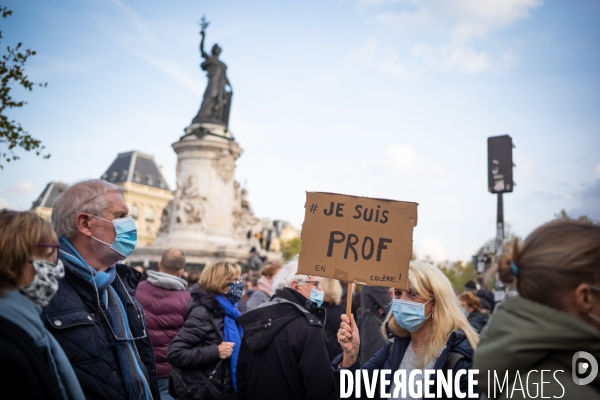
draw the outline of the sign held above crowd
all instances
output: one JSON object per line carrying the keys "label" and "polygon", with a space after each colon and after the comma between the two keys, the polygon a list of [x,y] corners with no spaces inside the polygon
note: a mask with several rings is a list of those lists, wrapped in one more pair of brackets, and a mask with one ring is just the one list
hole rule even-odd
{"label": "sign held above crowd", "polygon": [[336,279],[352,283],[360,283],[365,285],[407,288],[408,269],[412,254],[413,242],[412,238],[413,230],[417,223],[417,203],[354,196],[320,192],[307,192],[305,207],[305,218],[302,227],[302,247],[299,258],[299,273]]}

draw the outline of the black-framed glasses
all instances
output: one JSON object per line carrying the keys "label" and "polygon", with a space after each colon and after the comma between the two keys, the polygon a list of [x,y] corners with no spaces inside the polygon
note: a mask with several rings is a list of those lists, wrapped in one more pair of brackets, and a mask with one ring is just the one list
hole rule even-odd
{"label": "black-framed glasses", "polygon": [[316,289],[318,289],[320,284],[320,281],[306,281],[303,283],[310,283],[314,285]]}
{"label": "black-framed glasses", "polygon": [[59,258],[59,253],[60,245],[58,244],[52,244],[40,243],[36,246],[39,247],[46,248],[50,248],[54,249],[54,262],[55,266],[58,262]]}

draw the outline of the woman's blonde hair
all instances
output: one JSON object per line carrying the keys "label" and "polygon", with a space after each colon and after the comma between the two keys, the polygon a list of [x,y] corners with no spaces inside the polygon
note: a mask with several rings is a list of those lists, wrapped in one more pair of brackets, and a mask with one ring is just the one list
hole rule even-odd
{"label": "woman's blonde hair", "polygon": [[17,287],[17,283],[23,274],[24,266],[32,256],[43,253],[43,249],[37,244],[58,244],[58,238],[50,223],[32,212],[19,212],[4,209],[0,211],[0,294],[6,289],[13,289]]}
{"label": "woman's blonde hair", "polygon": [[321,286],[324,292],[324,302],[339,305],[341,300],[342,294],[342,288],[341,284],[338,280],[334,279],[325,278],[321,278],[320,282],[320,286]]}
{"label": "woman's blonde hair", "polygon": [[238,278],[241,274],[241,269],[238,264],[227,261],[217,261],[211,263],[204,268],[201,274],[199,281],[201,288],[207,292],[214,294],[220,294],[228,283]]}
{"label": "woman's blonde hair", "polygon": [[[428,263],[420,261],[410,261],[408,279],[417,295],[425,299],[433,298],[434,308],[431,316],[432,328],[426,337],[423,349],[416,357],[416,366],[421,369],[431,360],[437,358],[440,351],[447,342],[452,332],[459,330],[464,331],[471,347],[475,349],[479,341],[479,336],[469,323],[461,309],[461,305],[452,285],[443,273],[436,267]],[[382,324],[382,333],[387,340],[386,327],[396,336],[401,337],[409,336],[410,332],[400,327],[391,311],[390,311]]]}
{"label": "woman's blonde hair", "polygon": [[479,297],[473,293],[471,292],[465,292],[460,295],[459,298],[460,301],[464,301],[467,305],[468,306],[472,308],[477,312],[481,312],[481,302]]}

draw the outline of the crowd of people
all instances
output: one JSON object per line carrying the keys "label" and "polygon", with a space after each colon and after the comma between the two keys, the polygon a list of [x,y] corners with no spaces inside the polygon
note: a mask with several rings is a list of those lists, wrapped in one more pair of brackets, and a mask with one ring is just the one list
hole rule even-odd
{"label": "crowd of people", "polygon": [[[168,399],[339,399],[341,371],[361,372],[367,377],[382,369],[410,371],[435,370],[435,375],[454,371],[460,391],[467,393],[467,375],[458,372],[478,369],[479,396],[488,398],[493,383],[486,371],[508,376],[511,383],[519,372],[530,371],[532,381],[544,382],[543,370],[553,370],[555,379],[548,382],[543,394],[561,398],[600,398],[600,375],[584,386],[575,382],[573,354],[583,350],[600,360],[600,226],[571,221],[555,222],[540,226],[523,241],[514,240],[497,262],[500,280],[515,285],[519,295],[496,305],[483,280],[468,283],[460,294],[440,270],[427,262],[410,261],[407,288],[363,287],[359,293],[346,293],[338,280],[298,274],[298,263],[295,259],[284,264],[268,264],[257,271],[223,259],[207,264],[199,275],[185,274],[186,255],[176,248],[165,251],[156,271],[146,269],[144,281],[140,272],[122,263],[136,247],[136,227],[118,187],[103,180],[86,180],[70,186],[54,204],[51,223],[32,213],[0,209],[0,378],[6,399],[116,399],[131,400]],[[436,386],[418,374],[405,398],[414,398],[415,386],[429,386],[430,393],[437,393]],[[394,392],[394,381],[378,383],[375,395]],[[494,394],[498,398],[516,398],[508,386]],[[347,317],[344,299],[353,296],[353,315]]]}

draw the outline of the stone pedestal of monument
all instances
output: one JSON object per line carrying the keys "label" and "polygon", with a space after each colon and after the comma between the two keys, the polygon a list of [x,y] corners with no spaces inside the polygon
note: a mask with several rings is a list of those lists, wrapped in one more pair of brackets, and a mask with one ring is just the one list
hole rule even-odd
{"label": "stone pedestal of monument", "polygon": [[256,244],[250,238],[261,229],[260,222],[251,212],[247,198],[247,191],[242,189],[234,177],[236,159],[243,153],[230,131],[221,125],[204,123],[191,125],[181,139],[171,145],[178,156],[176,175],[177,187],[172,201],[167,205],[161,217],[162,224],[155,243],[148,247],[136,249],[129,261],[142,261],[157,262],[167,248],[178,248],[186,254],[188,264],[202,264],[218,258],[233,261],[248,259],[250,248]]}

